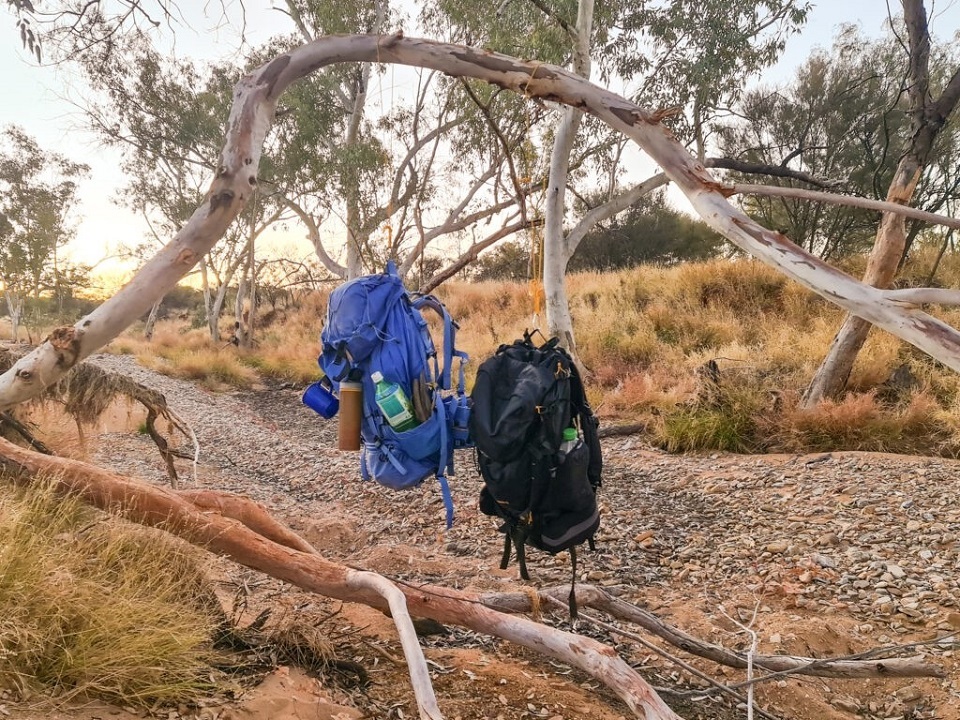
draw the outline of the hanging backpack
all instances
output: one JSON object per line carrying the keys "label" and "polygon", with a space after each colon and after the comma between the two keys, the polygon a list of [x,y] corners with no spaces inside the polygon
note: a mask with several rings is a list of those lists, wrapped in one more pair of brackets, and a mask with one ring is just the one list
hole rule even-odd
{"label": "hanging backpack", "polygon": [[[601,485],[602,460],[596,419],[586,399],[579,373],[569,354],[552,338],[539,347],[534,345],[529,332],[520,340],[499,347],[495,354],[480,365],[471,395],[472,405],[468,429],[477,451],[478,464],[484,483],[480,496],[480,511],[505,520],[500,529],[505,535],[501,569],[506,569],[514,545],[522,578],[529,581],[525,557],[526,544],[553,554],[569,549],[575,580],[576,572],[576,546],[587,541],[591,547],[600,522],[595,490]],[[571,615],[576,616],[575,594],[571,587],[570,603]],[[570,439],[564,443],[564,430],[569,428]]]}
{"label": "hanging backpack", "polygon": [[[468,430],[469,400],[464,391],[464,366],[469,356],[455,347],[456,324],[437,297],[430,295],[415,297],[405,290],[394,261],[389,261],[384,273],[360,277],[337,287],[329,297],[327,315],[321,334],[322,351],[318,362],[336,392],[343,381],[362,383],[361,455],[360,460],[361,477],[395,489],[411,488],[434,474],[439,482],[445,507],[447,528],[453,524],[453,508],[447,476],[453,473],[453,449],[470,445]],[[389,425],[376,401],[376,386],[370,375],[376,372],[400,386],[416,408],[421,422],[411,429],[399,433]],[[420,310],[426,308],[438,313],[443,325],[442,365],[426,321]],[[459,358],[459,377],[455,389],[451,385],[453,358]]]}

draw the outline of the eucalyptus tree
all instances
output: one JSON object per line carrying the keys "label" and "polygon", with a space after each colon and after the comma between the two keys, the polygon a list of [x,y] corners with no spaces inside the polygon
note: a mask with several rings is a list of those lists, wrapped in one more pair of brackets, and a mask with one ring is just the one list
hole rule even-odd
{"label": "eucalyptus tree", "polygon": [[[693,146],[697,157],[703,163],[710,143],[709,124],[721,109],[738,99],[749,77],[777,61],[787,37],[804,23],[808,4],[794,0],[770,0],[749,4],[717,0],[665,0],[647,3],[611,3],[595,13],[593,0],[580,0],[575,23],[565,22],[573,47],[572,71],[589,78],[592,67],[590,55],[596,55],[599,75],[606,80],[618,78],[632,88],[630,95],[642,106],[659,108],[657,114],[669,121],[677,136]],[[559,335],[572,352],[576,353],[572,321],[563,280],[569,261],[585,234],[598,224],[622,212],[643,197],[666,183],[666,176],[657,175],[624,188],[616,183],[619,155],[604,169],[608,177],[605,201],[582,211],[568,232],[563,229],[568,158],[582,113],[576,108],[565,109],[551,157],[551,176],[548,190],[544,277],[550,333]]]}
{"label": "eucalyptus tree", "polygon": [[3,282],[5,298],[12,325],[13,338],[17,341],[26,297],[39,298],[42,290],[52,290],[61,295],[65,277],[59,264],[58,251],[72,239],[75,232],[72,222],[79,180],[87,170],[86,166],[73,162],[58,154],[45,152],[34,139],[19,127],[11,126],[4,129],[0,144],[0,278]]}
{"label": "eucalyptus tree", "polygon": [[[899,150],[910,130],[910,120],[902,94],[901,45],[893,35],[870,41],[851,26],[844,29],[830,49],[816,52],[802,65],[786,88],[760,88],[747,94],[738,109],[741,120],[722,129],[721,142],[724,154],[754,163],[783,167],[827,180],[835,189],[882,201],[897,167]],[[869,250],[876,234],[879,212],[849,207],[829,206],[797,198],[749,196],[742,202],[746,210],[763,223],[778,228],[804,247],[827,260]],[[951,123],[934,140],[931,159],[919,177],[913,205],[935,213],[960,193],[959,172],[960,128]],[[770,179],[767,184],[794,187],[806,184],[792,177]],[[911,220],[906,240],[906,250],[924,226]],[[948,57],[941,57],[930,67],[937,81],[939,68],[951,67]]]}
{"label": "eucalyptus tree", "polygon": [[[902,74],[901,97],[909,123],[898,153],[898,160],[887,187],[886,200],[892,203],[908,205],[915,201],[919,182],[935,151],[935,144],[960,102],[960,61],[954,59],[941,79],[931,71],[931,41],[926,10],[922,0],[903,0],[905,38],[899,39],[905,56]],[[828,353],[815,374],[804,396],[804,402],[809,407],[828,397],[835,397],[845,389],[856,358],[865,342],[871,326],[862,316],[849,315],[834,339]],[[907,224],[903,215],[884,213],[881,219],[863,280],[873,286],[885,288],[892,283],[907,245]]]}
{"label": "eucalyptus tree", "polygon": [[[190,216],[192,209],[204,196],[204,187],[217,165],[218,147],[222,139],[222,110],[230,103],[231,87],[243,70],[224,63],[202,70],[192,62],[167,58],[142,39],[127,39],[122,50],[125,63],[106,62],[121,50],[115,45],[106,49],[92,48],[81,60],[93,88],[99,93],[99,99],[88,102],[86,115],[92,127],[107,145],[117,147],[122,153],[122,169],[129,180],[121,195],[122,201],[149,221],[156,237],[176,232]],[[262,195],[228,231],[227,241],[198,261],[210,339],[220,340],[219,323],[230,287],[245,268],[253,268],[249,260],[257,238],[281,215],[278,205]],[[133,254],[143,256],[150,253],[146,246]],[[248,287],[255,279],[244,274]]]}
{"label": "eucalyptus tree", "polygon": [[[657,118],[670,118],[675,133],[693,145],[702,160],[711,141],[709,122],[718,111],[739,96],[748,77],[776,61],[784,46],[785,38],[804,22],[808,5],[797,0],[766,0],[760,3],[740,3],[727,0],[665,0],[640,4],[623,0],[597,4],[592,0],[506,0],[497,6],[496,23],[489,22],[489,13],[472,8],[472,4],[443,0],[429,5],[428,18],[443,17],[454,30],[451,39],[570,66],[574,73],[589,78],[595,71],[604,82],[620,82],[639,103],[659,109]],[[568,106],[556,117],[549,157],[549,177],[545,196],[544,281],[548,327],[576,355],[571,315],[563,281],[568,262],[587,231],[628,208],[641,197],[668,182],[666,176],[659,176],[622,188],[622,145],[592,124],[584,128],[579,109]],[[598,176],[606,178],[607,197],[597,206],[582,205],[572,214],[566,191],[579,185],[576,196],[587,197],[583,185],[596,184]],[[571,175],[571,158],[591,158],[591,171]]]}

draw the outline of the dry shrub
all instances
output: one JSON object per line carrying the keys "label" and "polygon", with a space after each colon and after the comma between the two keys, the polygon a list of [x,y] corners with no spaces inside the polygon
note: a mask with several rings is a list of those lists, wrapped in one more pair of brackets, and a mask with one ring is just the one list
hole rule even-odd
{"label": "dry shrub", "polygon": [[[524,331],[535,329],[538,324],[532,318],[532,301],[527,284],[499,281],[488,281],[477,283],[450,282],[438,289],[436,293],[446,307],[453,320],[459,324],[456,340],[457,347],[466,352],[472,360],[467,367],[468,380],[472,378],[480,361],[491,355],[500,344],[510,343],[523,336]],[[434,323],[435,313],[424,311],[428,321]],[[441,336],[435,332],[434,336],[438,346]]]}
{"label": "dry shrub", "polygon": [[312,622],[308,618],[299,613],[297,617],[286,617],[277,622],[270,630],[267,638],[269,645],[273,647],[282,662],[292,664],[312,672],[322,672],[334,659],[336,654],[334,646],[330,639],[329,629],[322,626],[329,616]]}
{"label": "dry shrub", "polygon": [[326,316],[329,294],[329,288],[302,295],[296,307],[286,308],[282,322],[267,328],[256,328],[255,337],[262,346],[268,346],[279,344],[309,343],[311,347],[319,345],[319,331]]}
{"label": "dry shrub", "polygon": [[783,305],[783,292],[788,280],[781,274],[764,264],[754,260],[729,261],[715,260],[714,261],[684,264],[670,274],[674,282],[665,288],[665,295],[681,300],[691,307],[700,307],[718,310],[726,309],[738,312],[760,313],[781,312]]}
{"label": "dry shrub", "polygon": [[791,375],[798,386],[811,377],[823,358],[839,326],[839,322],[836,318],[814,315],[795,318],[792,322],[787,318],[765,317],[753,328],[754,332],[748,334],[756,351],[755,361],[774,372],[786,376]]}
{"label": "dry shrub", "polygon": [[655,434],[656,441],[665,449],[671,452],[696,452],[714,450],[739,453],[758,452],[764,448],[758,442],[756,428],[756,405],[748,394],[744,394],[735,402],[719,407],[679,407],[663,416],[662,423]]}
{"label": "dry shrub", "polygon": [[891,334],[876,330],[871,332],[861,351],[858,355],[849,379],[848,388],[852,391],[868,392],[888,379],[893,369],[897,366],[903,342]]}
{"label": "dry shrub", "polygon": [[473,317],[493,315],[497,317],[514,319],[532,311],[532,299],[530,287],[523,283],[500,281],[489,281],[474,283],[457,281],[447,283],[434,292],[444,304],[452,316],[459,321]]}
{"label": "dry shrub", "polygon": [[730,311],[690,312],[670,305],[660,300],[654,300],[646,310],[646,315],[652,325],[657,339],[664,344],[676,346],[685,352],[695,352],[710,348],[716,348],[736,340],[739,334],[739,321]]}
{"label": "dry shrub", "polygon": [[261,376],[303,385],[316,381],[322,376],[317,360],[319,353],[319,342],[314,342],[312,347],[305,342],[301,347],[294,343],[268,346],[264,350],[252,351],[243,351],[238,354],[238,361],[243,365],[255,371]]}
{"label": "dry shrub", "polygon": [[0,489],[0,605],[0,674],[10,686],[21,691],[43,689],[69,696],[92,696],[136,706],[183,701],[211,689],[209,641],[216,623],[219,606],[198,602],[197,597],[210,598],[197,550],[162,533],[132,526],[94,511],[74,500],[57,497],[47,482],[25,491],[16,492],[6,487]]}
{"label": "dry shrub", "polygon": [[210,389],[217,390],[226,386],[236,388],[249,388],[256,384],[259,378],[255,370],[241,362],[236,349],[231,346],[223,348],[208,347],[197,349],[183,348],[185,349],[153,355],[138,355],[138,359],[143,365],[168,376],[195,381]]}
{"label": "dry shrub", "polygon": [[679,404],[689,397],[693,391],[693,380],[690,376],[678,378],[659,365],[646,371],[626,373],[610,378],[600,378],[607,381],[607,387],[602,393],[600,402],[596,403],[597,415],[606,420],[637,422],[646,421]]}
{"label": "dry shrub", "polygon": [[[78,427],[77,419],[67,413],[60,403],[36,401],[16,407],[16,416],[30,431],[34,437],[60,456],[87,461],[97,449],[98,435],[102,433],[135,433],[143,426],[147,413],[143,405],[130,400],[117,398],[113,401],[94,422]],[[21,440],[19,435],[14,434],[10,436],[16,443]]]}
{"label": "dry shrub", "polygon": [[912,397],[904,408],[885,408],[873,394],[849,394],[841,401],[824,401],[814,409],[804,410],[794,406],[786,410],[776,424],[768,424],[767,431],[777,446],[787,451],[813,452],[835,450],[854,450],[914,454],[955,455],[958,448],[957,439],[960,429],[955,418],[947,415],[933,398],[921,391]]}

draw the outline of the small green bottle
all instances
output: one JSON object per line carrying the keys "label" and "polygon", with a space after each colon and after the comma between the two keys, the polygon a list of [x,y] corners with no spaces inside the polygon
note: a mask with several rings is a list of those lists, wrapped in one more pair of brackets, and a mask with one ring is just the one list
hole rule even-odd
{"label": "small green bottle", "polygon": [[375,384],[376,388],[375,399],[378,406],[391,427],[398,432],[402,432],[412,429],[419,424],[414,414],[412,404],[399,384],[386,381],[380,371],[376,371],[371,374],[371,378]]}

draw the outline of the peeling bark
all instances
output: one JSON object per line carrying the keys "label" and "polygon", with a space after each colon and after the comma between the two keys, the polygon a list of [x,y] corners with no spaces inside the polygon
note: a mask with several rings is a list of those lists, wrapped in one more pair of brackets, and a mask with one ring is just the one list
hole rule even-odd
{"label": "peeling bark", "polygon": [[[938,100],[932,100],[929,88],[930,78],[929,67],[930,39],[926,12],[922,0],[903,0],[904,19],[907,29],[909,60],[906,88],[911,118],[911,139],[900,159],[888,189],[886,202],[907,206],[911,203],[921,174],[929,159],[935,140],[960,98],[960,67],[956,71]],[[804,407],[811,408],[824,399],[837,397],[846,387],[856,359],[870,332],[869,318],[848,316],[833,341],[827,355],[815,374],[803,397]],[[864,283],[885,289],[891,285],[904,255],[907,239],[905,218],[901,214],[885,213],[881,220],[863,279]]]}

